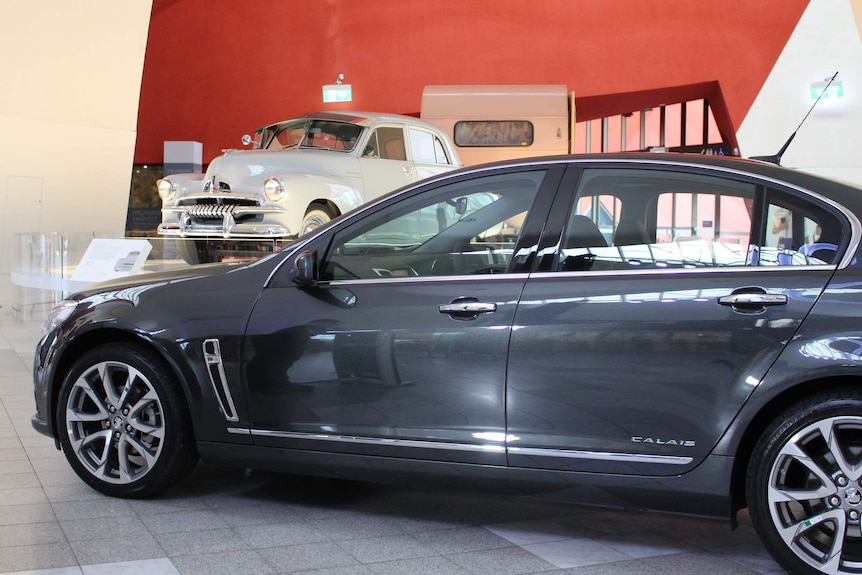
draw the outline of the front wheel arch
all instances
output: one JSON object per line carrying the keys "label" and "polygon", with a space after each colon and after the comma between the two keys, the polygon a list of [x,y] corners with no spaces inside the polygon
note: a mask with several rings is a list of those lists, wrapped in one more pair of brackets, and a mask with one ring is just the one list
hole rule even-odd
{"label": "front wheel arch", "polygon": [[301,226],[299,231],[299,235],[303,235],[324,224],[341,214],[341,212],[336,204],[328,200],[319,199],[310,203],[307,207],[304,214]]}
{"label": "front wheel arch", "polygon": [[188,404],[173,370],[152,348],[127,341],[112,341],[89,349],[75,359],[64,373],[55,410],[60,444],[69,463],[82,480],[92,488],[111,496],[136,498],[149,496],[183,479],[198,461],[198,457]]}
{"label": "front wheel arch", "polygon": [[188,383],[193,374],[187,373],[176,364],[173,360],[151,341],[136,335],[120,329],[100,329],[82,334],[69,344],[63,351],[52,374],[50,402],[48,406],[49,425],[54,438],[59,438],[60,431],[56,416],[60,390],[64,377],[71,367],[86,351],[107,343],[125,343],[150,349],[160,357],[170,368],[183,393],[184,399],[187,405],[191,405],[195,398],[192,393]]}

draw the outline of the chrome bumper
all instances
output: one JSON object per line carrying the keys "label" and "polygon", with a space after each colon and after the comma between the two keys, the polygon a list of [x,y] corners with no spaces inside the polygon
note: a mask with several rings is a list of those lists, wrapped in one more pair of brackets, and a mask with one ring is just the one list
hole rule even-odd
{"label": "chrome bumper", "polygon": [[[226,206],[191,206],[187,207],[162,208],[163,223],[158,226],[157,233],[161,235],[188,238],[221,237],[226,239],[235,238],[274,238],[289,237],[293,235],[286,226],[264,223],[236,223],[236,216],[251,215],[283,214],[286,210],[278,208]],[[211,224],[194,223],[189,208],[195,208],[195,217],[205,215],[210,218],[221,217],[220,221],[213,219]],[[166,218],[172,220],[175,216],[176,221],[163,222]]]}

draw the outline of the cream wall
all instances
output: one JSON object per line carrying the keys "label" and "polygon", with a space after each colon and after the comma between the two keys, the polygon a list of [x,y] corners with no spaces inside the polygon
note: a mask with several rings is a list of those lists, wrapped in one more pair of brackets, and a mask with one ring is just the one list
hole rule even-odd
{"label": "cream wall", "polygon": [[839,100],[821,99],[800,129],[783,158],[782,165],[810,171],[862,185],[862,43],[857,22],[862,22],[862,0],[811,0],[806,10],[738,131],[738,142],[743,156],[775,154],[806,115],[814,102],[810,97],[810,84],[828,79],[838,70],[845,97]]}
{"label": "cream wall", "polygon": [[99,231],[120,233],[124,230],[135,142],[139,94],[152,0],[0,0],[0,185],[0,305],[8,309],[12,292],[9,276],[17,232]]}

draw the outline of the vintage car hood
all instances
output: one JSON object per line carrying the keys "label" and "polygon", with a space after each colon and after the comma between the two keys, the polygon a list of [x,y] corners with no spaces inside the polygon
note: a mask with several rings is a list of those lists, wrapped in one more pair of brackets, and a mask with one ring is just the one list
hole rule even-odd
{"label": "vintage car hood", "polygon": [[262,191],[262,184],[267,177],[293,173],[351,180],[361,178],[361,170],[358,158],[339,151],[308,149],[290,149],[274,151],[262,150],[229,152],[215,159],[210,163],[204,178],[204,182],[211,182],[214,176],[218,181],[221,190],[226,191],[226,183],[232,193],[253,194]]}

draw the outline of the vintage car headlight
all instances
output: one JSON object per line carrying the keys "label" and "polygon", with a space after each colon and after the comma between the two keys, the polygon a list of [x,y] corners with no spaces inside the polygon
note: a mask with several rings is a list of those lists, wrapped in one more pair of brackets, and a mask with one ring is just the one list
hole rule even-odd
{"label": "vintage car headlight", "polygon": [[64,300],[55,306],[48,315],[43,325],[43,333],[48,334],[63,323],[74,311],[78,305],[78,301],[68,300]]}
{"label": "vintage car headlight", "polygon": [[159,196],[165,201],[169,201],[173,199],[176,195],[176,185],[168,179],[159,179],[156,184]]}
{"label": "vintage car headlight", "polygon": [[264,192],[267,199],[272,202],[277,202],[282,198],[285,188],[283,182],[282,182],[276,178],[267,178],[264,183]]}

